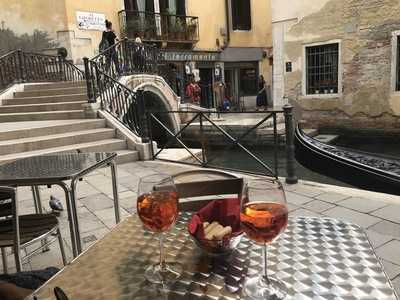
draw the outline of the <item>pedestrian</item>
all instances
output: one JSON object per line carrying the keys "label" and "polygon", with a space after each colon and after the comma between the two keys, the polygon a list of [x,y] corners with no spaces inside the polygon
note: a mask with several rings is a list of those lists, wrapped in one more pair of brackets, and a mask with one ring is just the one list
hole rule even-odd
{"label": "pedestrian", "polygon": [[266,83],[264,79],[263,75],[260,75],[258,85],[258,91],[259,89],[256,99],[256,103],[257,109],[256,107],[257,112],[259,109],[267,109],[267,98],[266,87]]}
{"label": "pedestrian", "polygon": [[231,103],[230,99],[226,96],[223,102],[223,110],[226,111],[230,111],[231,107]]}
{"label": "pedestrian", "polygon": [[106,60],[106,66],[105,70],[107,74],[110,70],[111,64],[112,61],[114,63],[117,74],[119,75],[121,74],[120,69],[118,57],[118,54],[115,47],[111,47],[115,45],[115,41],[118,41],[117,37],[113,29],[112,28],[112,24],[110,21],[106,20],[105,22],[106,28],[102,35],[102,41],[100,44],[100,48],[103,42],[104,43],[108,43],[108,49],[106,54],[105,52]]}
{"label": "pedestrian", "polygon": [[190,74],[189,77],[189,83],[186,88],[186,95],[192,104],[199,105],[200,105],[201,88],[197,82],[195,82],[195,78],[193,74]]}

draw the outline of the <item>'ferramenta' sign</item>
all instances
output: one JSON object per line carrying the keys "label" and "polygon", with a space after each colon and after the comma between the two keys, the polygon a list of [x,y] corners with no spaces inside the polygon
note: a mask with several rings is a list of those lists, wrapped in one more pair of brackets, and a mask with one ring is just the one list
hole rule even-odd
{"label": "'ferramenta' sign", "polygon": [[169,61],[219,61],[220,59],[220,53],[216,52],[186,52],[170,51],[166,52],[162,52],[163,58],[164,60]]}

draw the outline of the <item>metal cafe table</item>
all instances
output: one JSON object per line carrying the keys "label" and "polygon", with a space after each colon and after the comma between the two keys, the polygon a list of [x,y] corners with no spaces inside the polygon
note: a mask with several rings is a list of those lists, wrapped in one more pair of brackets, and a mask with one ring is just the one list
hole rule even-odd
{"label": "metal cafe table", "polygon": [[[209,257],[203,254],[190,237],[187,231],[187,224],[191,213],[180,213],[178,222],[164,240],[167,261],[176,261],[184,265],[184,272],[178,282],[169,288],[152,285],[144,279],[144,271],[148,265],[157,262],[159,245],[156,235],[145,232],[137,215],[131,216],[115,227],[112,231],[77,258],[32,295],[39,300],[47,300],[54,299],[53,289],[57,286],[63,289],[69,299],[89,300],[106,299],[217,299],[222,300],[247,299],[241,295],[241,287],[244,277],[262,272],[262,249],[243,236],[239,245],[229,257]],[[364,231],[356,225],[330,219],[299,217],[290,218],[288,228],[269,248],[269,273],[285,282],[288,288],[288,299],[302,300],[311,299],[357,299],[396,300],[396,295]]]}
{"label": "metal cafe table", "polygon": [[[116,157],[116,153],[66,153],[31,157],[17,160],[0,166],[0,185],[20,187],[23,186],[31,186],[33,191],[35,206],[37,212],[41,213],[42,211],[39,190],[38,186],[45,185],[59,185],[65,192],[72,247],[74,257],[78,256],[82,251],[82,247],[80,235],[76,204],[76,191],[79,180],[84,176],[105,165],[110,165],[111,169],[114,203],[116,223],[120,222],[119,203],[118,198],[116,166],[114,160]],[[70,184],[65,183],[70,180]]]}

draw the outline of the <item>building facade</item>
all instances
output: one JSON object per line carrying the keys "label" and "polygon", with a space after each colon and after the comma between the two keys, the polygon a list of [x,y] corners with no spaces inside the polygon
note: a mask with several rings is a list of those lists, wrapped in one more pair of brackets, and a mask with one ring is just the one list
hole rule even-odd
{"label": "building facade", "polygon": [[272,15],[274,58],[273,86],[274,102],[284,102],[286,97],[296,100],[302,111],[302,118],[312,126],[321,127],[372,128],[400,128],[400,2],[388,0],[377,1],[371,0],[272,0]]}
{"label": "building facade", "polygon": [[269,0],[205,0],[201,1],[193,0],[125,0],[125,10],[119,12],[121,35],[133,38],[139,35],[144,42],[155,44],[162,49],[166,63],[178,72],[180,78],[184,82],[188,74],[194,74],[202,89],[202,98],[201,102],[203,107],[220,107],[225,93],[237,109],[245,107],[255,107],[259,75],[263,75],[269,87],[271,86],[272,76],[272,55],[271,10]]}
{"label": "building facade", "polygon": [[82,1],[70,0],[8,0],[0,2],[0,20],[3,29],[8,28],[18,35],[31,34],[36,30],[46,32],[51,39],[57,43],[59,47],[65,47],[68,53],[68,59],[72,59],[76,63],[80,64],[84,56],[92,57],[98,53],[98,48],[104,28],[104,20],[107,19],[112,22],[117,33],[119,33],[119,25],[117,12],[125,7],[123,0],[86,0]]}
{"label": "building facade", "polygon": [[188,76],[193,73],[201,88],[201,103],[203,107],[220,107],[224,98],[228,97],[236,109],[255,106],[257,94],[259,90],[259,75],[263,75],[270,90],[272,83],[272,45],[270,0],[122,0],[10,0],[0,6],[0,23],[20,35],[38,30],[46,32],[59,46],[66,48],[69,57],[74,63],[81,64],[83,56],[92,57],[97,54],[105,19],[111,20],[114,29],[119,37],[135,38],[139,36],[143,42],[156,45],[162,50],[166,66],[176,74],[176,90],[183,99]]}

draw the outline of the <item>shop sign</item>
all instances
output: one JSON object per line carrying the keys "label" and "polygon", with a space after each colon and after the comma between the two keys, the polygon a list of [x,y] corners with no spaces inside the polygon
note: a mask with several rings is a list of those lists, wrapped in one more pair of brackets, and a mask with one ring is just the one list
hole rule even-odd
{"label": "shop sign", "polygon": [[212,62],[221,60],[220,59],[220,53],[204,52],[172,52],[167,51],[169,52],[162,52],[163,58],[166,61],[212,61]]}
{"label": "shop sign", "polygon": [[96,30],[101,31],[105,30],[105,21],[106,19],[105,14],[98,13],[88,12],[77,11],[76,14],[78,27],[79,29],[90,30]]}

